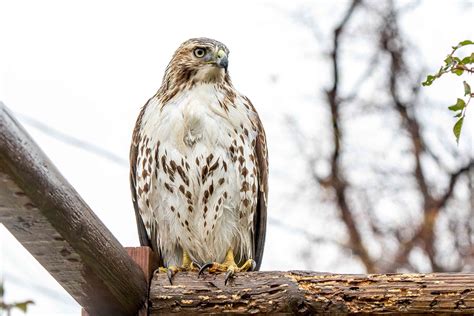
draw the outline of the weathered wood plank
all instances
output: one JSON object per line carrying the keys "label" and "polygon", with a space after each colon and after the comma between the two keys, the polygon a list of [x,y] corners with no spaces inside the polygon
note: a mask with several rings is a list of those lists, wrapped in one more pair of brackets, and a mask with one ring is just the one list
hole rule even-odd
{"label": "weathered wood plank", "polygon": [[157,255],[153,252],[151,248],[146,246],[139,247],[125,247],[126,250],[130,257],[139,265],[143,272],[148,283],[151,280],[153,273],[158,267],[158,259]]}
{"label": "weathered wood plank", "polygon": [[[153,273],[158,267],[158,258],[156,254],[152,250],[150,247],[143,246],[141,247],[126,247],[126,251],[130,256],[141,268],[145,275],[147,281],[148,287],[151,280]],[[145,305],[139,311],[137,316],[148,316],[148,300]]]}
{"label": "weathered wood plank", "polygon": [[134,315],[146,301],[147,283],[140,268],[129,256],[121,245],[29,136],[4,105],[0,101],[0,220],[20,242],[66,290],[74,298],[93,315]]}
{"label": "weathered wood plank", "polygon": [[[156,255],[150,247],[143,246],[141,247],[127,247],[125,248],[130,257],[135,261],[142,270],[144,274],[148,285],[150,281],[153,273],[158,267],[158,259]],[[148,316],[148,305],[146,302],[138,312],[137,316]],[[81,313],[82,316],[95,316],[88,313],[83,309]]]}
{"label": "weathered wood plank", "polygon": [[187,272],[176,273],[171,286],[165,274],[155,274],[150,288],[149,305],[149,315],[158,315],[164,312],[185,314],[206,313],[220,313],[243,314],[252,313],[309,314],[386,313],[406,314],[425,313],[456,313],[474,314],[474,274],[449,273],[441,274],[400,274],[378,275],[356,275],[324,274],[312,272],[292,271],[288,272],[257,272],[239,273],[229,286],[224,285],[224,276],[220,274],[206,274],[198,279],[197,273]]}

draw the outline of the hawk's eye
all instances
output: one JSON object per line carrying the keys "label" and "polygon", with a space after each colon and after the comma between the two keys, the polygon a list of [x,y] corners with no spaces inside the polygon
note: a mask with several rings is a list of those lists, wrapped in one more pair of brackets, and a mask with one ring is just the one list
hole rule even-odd
{"label": "hawk's eye", "polygon": [[194,50],[194,54],[197,58],[201,58],[204,57],[204,56],[206,52],[207,51],[203,48],[197,48]]}

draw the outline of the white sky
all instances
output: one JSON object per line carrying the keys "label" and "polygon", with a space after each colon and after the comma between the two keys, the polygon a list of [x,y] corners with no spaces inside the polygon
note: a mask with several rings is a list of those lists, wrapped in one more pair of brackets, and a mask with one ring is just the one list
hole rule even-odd
{"label": "white sky", "polygon": [[[130,199],[127,167],[51,138],[29,124],[27,118],[33,118],[61,132],[91,143],[115,154],[127,162],[131,132],[140,107],[159,87],[163,72],[173,52],[181,42],[191,37],[206,36],[222,41],[230,48],[230,71],[236,88],[251,98],[259,111],[267,131],[269,142],[271,168],[269,216],[311,232],[331,229],[327,223],[315,217],[292,200],[292,194],[305,176],[303,166],[293,166],[292,140],[284,123],[285,114],[292,114],[306,131],[324,127],[328,123],[324,113],[313,110],[313,102],[319,98],[329,75],[323,52],[329,48],[320,45],[345,8],[346,1],[251,1],[225,2],[219,1],[8,1],[0,0],[0,99],[13,111],[42,148],[123,245],[132,246],[138,245],[133,209]],[[79,315],[79,307],[9,233],[0,224],[0,273],[4,276],[8,300],[34,299],[36,304],[27,315]],[[473,36],[472,1],[425,1],[403,21],[403,29],[420,48],[423,59],[433,73],[453,44]],[[362,272],[362,268],[354,261],[349,260],[347,264],[336,264],[334,250],[325,246],[315,247],[314,265],[308,267],[299,259],[301,250],[310,245],[299,234],[269,223],[263,269],[270,270],[305,269],[310,268],[321,271]],[[433,98],[448,104],[463,92],[458,81],[442,80],[427,93]],[[321,37],[316,39],[308,28],[297,20],[302,12],[314,17]],[[472,126],[465,126],[467,136],[461,147],[472,151]],[[452,122],[447,120],[446,132],[450,137]],[[354,52],[364,55],[364,47],[354,47]],[[474,117],[471,110],[468,122],[472,125]]]}

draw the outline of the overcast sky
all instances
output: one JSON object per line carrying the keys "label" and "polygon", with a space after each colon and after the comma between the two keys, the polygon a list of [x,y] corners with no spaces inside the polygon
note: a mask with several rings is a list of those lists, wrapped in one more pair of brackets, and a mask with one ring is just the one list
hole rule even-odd
{"label": "overcast sky", "polygon": [[[306,130],[316,125],[311,103],[319,97],[328,77],[322,41],[346,8],[346,1],[286,1],[238,1],[234,2],[210,1],[6,1],[0,0],[0,98],[17,116],[26,129],[123,245],[136,246],[138,242],[128,180],[128,152],[132,130],[140,107],[159,87],[164,70],[172,54],[182,41],[192,37],[206,36],[222,41],[231,49],[229,68],[235,87],[254,102],[266,128],[270,153],[270,221],[262,270],[310,269],[322,271],[353,272],[364,271],[356,263],[336,265],[330,260],[319,260],[309,268],[299,258],[302,249],[308,245],[298,229],[309,231],[327,228],[304,211],[299,211],[290,196],[304,176],[304,168],[300,166],[290,170],[286,166],[293,158],[292,140],[284,123],[284,117],[289,114],[296,118]],[[79,315],[79,306],[22,247],[6,229],[0,225],[0,274],[4,276],[7,300],[34,299],[36,304],[27,315]],[[425,1],[403,20],[403,29],[420,48],[421,55],[431,71],[436,69],[453,44],[473,36],[472,26],[473,14],[471,1]],[[435,99],[448,103],[463,93],[458,81],[441,81],[437,88],[429,91]],[[51,136],[52,132],[61,137],[70,136],[94,146],[96,153],[82,149],[80,141],[74,146]],[[298,19],[302,12],[315,18],[318,28],[316,35]],[[466,140],[460,146],[472,146],[472,127],[465,126]],[[333,255],[328,248],[318,247],[318,256],[329,258]],[[276,225],[279,218],[288,226]],[[472,125],[473,117],[470,110],[468,121]],[[357,47],[358,52],[364,54],[364,47]],[[45,126],[55,131],[44,132]],[[449,120],[445,131],[450,132]]]}

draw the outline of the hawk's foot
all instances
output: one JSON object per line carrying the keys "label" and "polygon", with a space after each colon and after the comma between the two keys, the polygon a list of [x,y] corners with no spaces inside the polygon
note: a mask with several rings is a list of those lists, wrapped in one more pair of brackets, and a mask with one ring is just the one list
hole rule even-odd
{"label": "hawk's foot", "polygon": [[184,251],[183,254],[183,262],[181,266],[176,266],[172,265],[168,267],[159,267],[156,271],[159,273],[166,273],[168,277],[170,284],[172,284],[172,280],[174,275],[178,272],[181,271],[181,272],[186,271],[193,271],[195,272],[200,271],[201,268],[200,265],[192,261],[186,251]]}
{"label": "hawk's foot", "polygon": [[230,248],[227,253],[225,259],[223,263],[211,262],[206,264],[201,267],[199,271],[200,276],[206,269],[211,273],[221,272],[225,272],[225,284],[227,284],[228,280],[234,276],[236,272],[242,272],[251,271],[255,269],[256,263],[253,259],[249,259],[240,267],[236,264],[234,259],[233,250]]}

